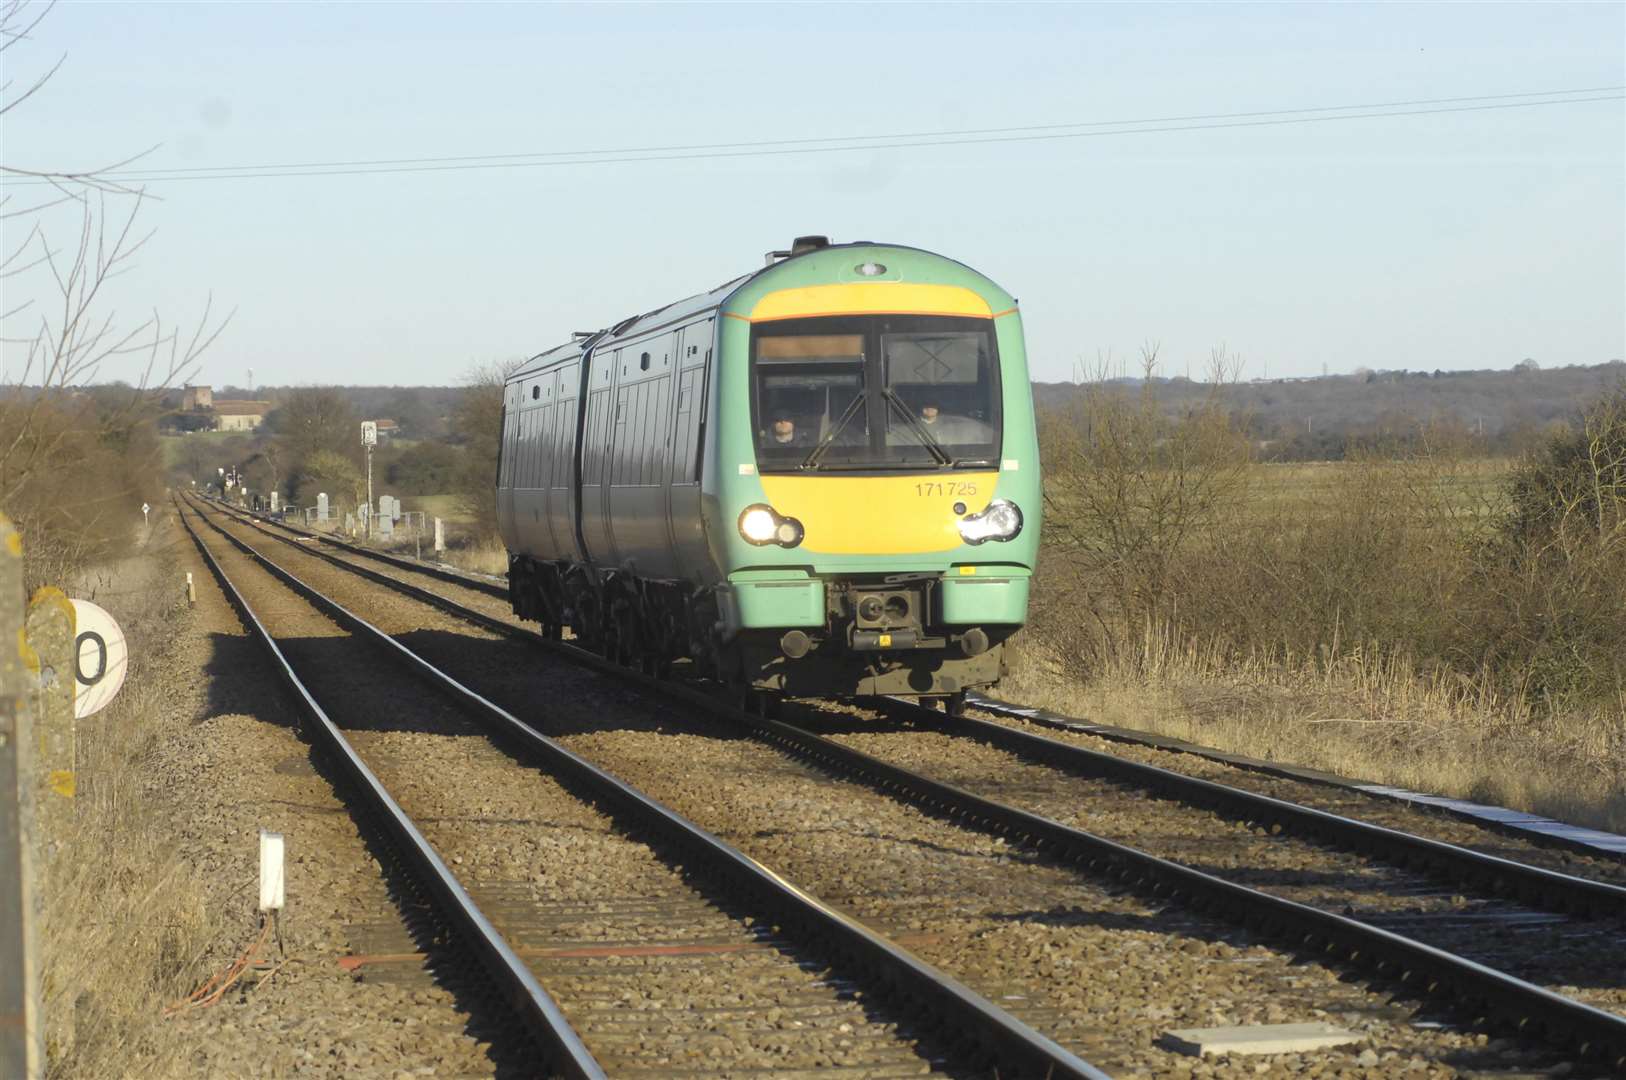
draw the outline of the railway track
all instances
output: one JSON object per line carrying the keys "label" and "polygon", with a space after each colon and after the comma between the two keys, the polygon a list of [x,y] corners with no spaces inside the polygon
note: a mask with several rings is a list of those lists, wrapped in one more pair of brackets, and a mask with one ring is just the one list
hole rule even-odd
{"label": "railway track", "polygon": [[1349,779],[1317,770],[1231,753],[1169,737],[1099,723],[972,694],[967,702],[974,711],[1019,730],[1048,734],[1122,757],[1157,765],[1169,771],[1223,780],[1226,785],[1297,801],[1331,812],[1423,828],[1438,839],[1448,838],[1495,855],[1501,848],[1517,859],[1531,859],[1561,870],[1599,874],[1626,882],[1626,836],[1573,825],[1533,814]]}
{"label": "railway track", "polygon": [[[871,732],[837,741],[791,725],[743,715],[689,688],[643,680],[612,668],[617,677],[752,728],[761,737],[820,766],[862,777],[930,810],[969,825],[1020,837],[1154,896],[1162,894],[1223,911],[1240,922],[1353,966],[1372,965],[1380,980],[1395,979],[1416,994],[1451,1000],[1459,1016],[1497,1018],[1607,1065],[1626,1068],[1626,1023],[1619,1017],[1383,927],[1381,918],[1360,919],[1192,869],[1004,803],[977,797],[857,750],[852,743],[891,736]],[[1463,873],[1474,874],[1486,883],[1470,887],[1505,898],[1504,907],[1451,905],[1458,926],[1474,927],[1476,915],[1512,927],[1521,915],[1506,904],[1520,902],[1566,911],[1618,914],[1619,888],[1502,860],[1477,861],[1473,855],[1415,837],[1389,837],[1388,831],[1340,824],[1299,807],[1250,804],[1244,813],[1227,802],[1219,810],[1255,822],[1269,808],[1269,824],[1294,829],[1321,842],[1379,855],[1394,862],[1418,862],[1421,870],[1461,887]],[[310,554],[400,590],[498,633],[538,640],[507,618],[471,607],[470,596],[458,601],[400,579],[426,572],[408,561],[352,551],[342,555],[326,550]],[[924,730],[902,734],[966,743],[967,725],[946,726],[941,714],[888,704]],[[1050,754],[1045,770],[1100,771],[1102,766],[1058,749],[1015,740],[1010,744],[1031,758]],[[1549,934],[1589,933],[1543,910],[1528,927]],[[1179,796],[1194,804],[1231,798],[1198,786]],[[567,646],[551,645],[572,660],[605,670],[604,662]],[[469,590],[463,576],[429,569],[429,575]],[[256,524],[257,529],[308,550],[310,543]],[[1405,885],[1420,902],[1436,898],[1414,881]],[[985,744],[1011,738],[1011,734],[976,733]],[[357,563],[394,563],[391,574]],[[1422,924],[1415,920],[1394,924],[1413,931]],[[492,599],[489,582],[472,586]],[[1008,747],[997,752],[1009,767]],[[994,779],[985,769],[979,784]]]}
{"label": "railway track", "polygon": [[[354,792],[393,823],[393,834],[462,943],[475,952],[554,1070],[563,1075],[787,1075],[844,1070],[871,1077],[931,1073],[1099,1077],[1103,1074],[909,953],[784,881],[764,867],[517,721],[217,529],[235,548],[215,551],[189,518],[203,516],[191,505],[181,515],[205,559],[297,695],[318,737],[343,764]],[[480,754],[481,733],[494,727],[502,744],[559,779],[520,799],[525,783],[511,758]],[[444,701],[376,694],[390,680],[378,670],[391,663],[439,684]],[[588,833],[591,849],[565,861],[606,883],[590,889],[539,856],[538,833],[572,848]],[[426,776],[454,779],[456,792],[432,791]],[[356,968],[413,957],[353,957]],[[475,867],[475,880],[466,882],[450,866]],[[289,603],[290,589],[306,603]]]}
{"label": "railway track", "polygon": [[1390,827],[1102,752],[1066,738],[1042,735],[972,717],[948,718],[936,710],[907,701],[886,701],[884,711],[895,717],[942,732],[946,737],[968,739],[1000,750],[1024,761],[1049,766],[1076,776],[1106,781],[1188,806],[1208,809],[1231,820],[1275,834],[1288,833],[1344,850],[1370,855],[1397,866],[1421,868],[1443,883],[1463,884],[1538,908],[1626,922],[1626,868],[1602,860],[1590,864],[1595,877],[1559,871],[1433,839]]}

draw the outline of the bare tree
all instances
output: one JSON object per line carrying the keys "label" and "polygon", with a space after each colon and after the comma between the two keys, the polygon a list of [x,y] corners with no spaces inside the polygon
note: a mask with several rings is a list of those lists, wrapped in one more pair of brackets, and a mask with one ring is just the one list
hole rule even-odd
{"label": "bare tree", "polygon": [[1206,397],[1171,416],[1159,402],[1154,380],[1160,349],[1150,341],[1141,350],[1142,385],[1135,394],[1116,384],[1113,358],[1104,355],[1086,375],[1089,381],[1067,406],[1042,413],[1043,455],[1048,476],[1045,498],[1048,545],[1056,556],[1046,568],[1070,606],[1084,600],[1111,648],[1123,629],[1145,618],[1159,616],[1171,573],[1191,537],[1212,526],[1221,509],[1233,503],[1245,481],[1251,446],[1243,423],[1228,408],[1224,395],[1239,373],[1239,360],[1220,346],[1211,352]]}
{"label": "bare tree", "polygon": [[[137,426],[150,427],[164,388],[186,378],[231,318],[216,318],[210,298],[192,329],[174,327],[157,312],[127,320],[113,307],[109,283],[131,268],[151,236],[137,227],[146,194],[113,178],[128,159],[90,170],[58,170],[0,162],[8,187],[0,202],[0,221],[28,227],[20,240],[0,251],[0,280],[8,303],[0,313],[0,343],[19,359],[0,378],[0,503],[30,534],[29,552],[39,551],[51,530],[81,530],[82,519],[105,518],[116,492],[61,484],[61,471],[99,447],[130,445]],[[31,40],[51,7],[9,0],[0,5],[0,50],[8,73],[17,67],[14,49]],[[138,364],[141,373],[131,388],[111,402],[105,395],[87,405],[74,389],[99,379],[114,362]],[[60,58],[18,93],[10,80],[0,86],[0,119],[40,93],[64,65]],[[77,216],[77,237],[64,244],[47,228],[47,211]],[[128,496],[135,458],[120,461],[117,484]],[[40,192],[38,199],[18,199],[17,192]]]}
{"label": "bare tree", "polygon": [[497,527],[495,479],[502,435],[503,387],[508,376],[522,361],[512,360],[473,366],[463,378],[467,388],[454,413],[454,427],[461,435],[466,450],[459,491],[461,502],[474,520],[476,530],[483,535],[495,535]]}

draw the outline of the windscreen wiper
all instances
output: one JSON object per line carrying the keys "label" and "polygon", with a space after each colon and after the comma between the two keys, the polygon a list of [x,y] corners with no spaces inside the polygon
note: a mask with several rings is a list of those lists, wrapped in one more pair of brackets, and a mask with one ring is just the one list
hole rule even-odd
{"label": "windscreen wiper", "polygon": [[858,393],[832,428],[819,442],[801,463],[799,468],[804,469],[817,467],[819,460],[834,443],[834,441],[851,421],[866,400],[866,394]]}
{"label": "windscreen wiper", "polygon": [[941,445],[926,427],[904,404],[890,387],[882,388],[882,393],[887,402],[900,414],[912,430],[940,465],[952,465],[952,460]]}

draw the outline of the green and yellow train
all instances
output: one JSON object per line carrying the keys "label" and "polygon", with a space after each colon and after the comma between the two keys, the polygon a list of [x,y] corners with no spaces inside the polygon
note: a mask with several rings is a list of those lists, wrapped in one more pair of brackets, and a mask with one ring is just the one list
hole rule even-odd
{"label": "green and yellow train", "polygon": [[497,498],[514,611],[558,637],[563,628],[609,657],[659,672],[682,660],[701,675],[769,696],[826,697],[895,694],[947,699],[956,712],[966,691],[998,682],[1005,640],[1024,622],[1039,537],[1042,492],[1031,394],[1018,304],[1004,289],[958,261],[910,247],[804,237],[752,274],[540,354],[507,380]]}

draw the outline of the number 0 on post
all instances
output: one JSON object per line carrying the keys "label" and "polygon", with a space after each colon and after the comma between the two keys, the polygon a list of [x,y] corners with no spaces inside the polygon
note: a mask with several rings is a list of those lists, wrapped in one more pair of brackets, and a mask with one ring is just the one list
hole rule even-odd
{"label": "number 0 on post", "polygon": [[75,599],[73,603],[76,619],[74,670],[76,684],[75,715],[79,720],[93,715],[106,706],[119,692],[127,672],[128,652],[124,635],[110,614],[90,601]]}

